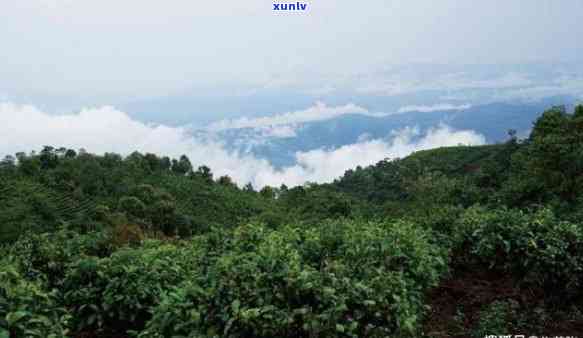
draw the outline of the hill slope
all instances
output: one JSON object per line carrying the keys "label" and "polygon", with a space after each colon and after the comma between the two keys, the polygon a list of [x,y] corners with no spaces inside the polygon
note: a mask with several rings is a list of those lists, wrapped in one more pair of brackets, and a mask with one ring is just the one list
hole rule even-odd
{"label": "hill slope", "polygon": [[213,178],[209,167],[193,169],[187,157],[176,159],[136,153],[124,158],[114,154],[99,155],[47,147],[37,154],[18,154],[18,162],[8,157],[0,167],[0,336],[14,337],[184,337],[281,338],[338,337],[479,337],[502,332],[524,332],[539,335],[579,335],[583,328],[582,276],[583,256],[583,106],[570,113],[559,107],[548,110],[536,121],[529,139],[478,147],[450,147],[419,152],[405,158],[349,171],[335,183],[300,187],[267,187],[258,192],[248,186],[240,190],[228,177]]}

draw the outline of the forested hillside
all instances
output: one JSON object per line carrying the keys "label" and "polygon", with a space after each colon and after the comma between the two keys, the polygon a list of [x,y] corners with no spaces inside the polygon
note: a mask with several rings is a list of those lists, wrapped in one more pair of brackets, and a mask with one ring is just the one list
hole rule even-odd
{"label": "forested hillside", "polygon": [[14,154],[0,163],[0,337],[258,337],[466,337],[526,333],[530,335],[583,335],[583,105],[568,113],[563,107],[550,108],[535,121],[529,138],[519,140],[511,130],[505,143],[476,147],[462,146],[420,151],[402,159],[388,159],[366,168],[357,167],[331,184],[308,184],[302,187],[239,187],[228,177],[214,177],[210,167],[193,168],[187,156],[176,159],[137,152],[125,157],[115,154],[95,155],[88,151],[47,146],[37,152]]}

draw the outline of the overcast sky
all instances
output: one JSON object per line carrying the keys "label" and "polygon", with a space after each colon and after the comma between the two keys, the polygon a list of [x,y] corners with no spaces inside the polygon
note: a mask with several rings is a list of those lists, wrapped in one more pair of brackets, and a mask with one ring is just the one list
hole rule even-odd
{"label": "overcast sky", "polygon": [[256,186],[287,184],[296,185],[307,181],[328,182],[352,167],[368,165],[385,158],[401,157],[417,150],[449,145],[485,143],[485,137],[473,130],[454,130],[444,124],[422,131],[414,125],[401,130],[387,130],[387,137],[373,139],[363,137],[353,144],[339,144],[332,148],[317,147],[295,152],[295,164],[277,170],[268,160],[226,148],[223,140],[193,135],[185,125],[216,119],[205,131],[251,128],[259,137],[294,138],[302,124],[356,113],[369,116],[446,109],[462,109],[481,102],[474,89],[484,93],[483,97],[532,98],[559,95],[583,96],[583,68],[554,66],[562,62],[582,63],[583,0],[299,0],[308,6],[307,12],[275,13],[271,0],[0,0],[0,139],[0,155],[36,149],[48,144],[101,153],[111,151],[127,154],[135,150],[174,156],[187,154],[195,165],[210,165],[215,173],[231,175],[240,185],[251,182]]}
{"label": "overcast sky", "polygon": [[8,101],[13,95],[51,95],[106,98],[162,96],[195,86],[215,86],[225,84],[263,85],[272,81],[294,81],[320,74],[337,75],[371,71],[385,65],[418,62],[447,63],[522,63],[532,61],[576,61],[581,59],[583,45],[578,41],[583,34],[583,1],[577,0],[426,0],[307,0],[308,10],[304,13],[277,13],[272,10],[273,1],[263,0],[220,1],[182,0],[0,0],[0,100]]}

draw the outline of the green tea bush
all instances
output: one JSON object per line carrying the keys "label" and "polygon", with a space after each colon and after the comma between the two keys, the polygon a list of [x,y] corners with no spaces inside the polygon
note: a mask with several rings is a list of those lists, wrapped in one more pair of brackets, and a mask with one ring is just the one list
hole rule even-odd
{"label": "green tea bush", "polygon": [[50,337],[54,338],[63,337],[67,334],[68,321],[70,317],[65,309],[59,306],[54,292],[46,292],[40,282],[27,280],[21,274],[17,263],[5,257],[0,263],[0,337]]}
{"label": "green tea bush", "polygon": [[187,281],[180,287],[164,296],[141,337],[391,337],[414,336],[423,313],[423,293],[434,285],[445,269],[445,252],[428,242],[429,233],[409,223],[373,223],[338,221],[326,223],[320,227],[288,226],[277,231],[262,225],[251,224],[236,228],[230,240],[229,246],[208,269],[208,273]]}
{"label": "green tea bush", "polygon": [[507,334],[512,331],[510,324],[511,319],[514,317],[514,313],[518,305],[514,302],[510,301],[495,301],[480,311],[478,323],[472,330],[472,337],[477,338],[482,338],[491,335],[501,336]]}
{"label": "green tea bush", "polygon": [[71,264],[63,282],[64,300],[67,306],[71,308],[75,316],[75,326],[79,329],[91,328],[134,329],[139,329],[148,318],[150,308],[157,303],[160,297],[169,287],[180,284],[189,277],[198,266],[196,260],[199,255],[195,250],[189,247],[163,243],[158,241],[149,241],[139,248],[122,248],[106,258],[86,257]]}
{"label": "green tea bush", "polygon": [[458,247],[467,250],[462,254],[472,262],[486,265],[493,269],[514,273],[519,276],[524,276],[525,280],[544,286],[546,290],[561,294],[577,292],[583,281],[581,274],[583,270],[583,229],[578,225],[558,220],[550,210],[543,209],[533,213],[528,213],[517,210],[489,210],[479,207],[467,209],[459,220]]}
{"label": "green tea bush", "polygon": [[21,237],[9,250],[14,256],[19,258],[22,270],[26,277],[30,279],[40,278],[46,281],[49,288],[60,286],[62,281],[65,277],[68,265],[85,255],[103,257],[108,256],[113,250],[111,243],[110,236],[104,232],[91,232],[84,234],[80,234],[74,231],[65,229],[61,229],[52,233],[41,233],[39,234],[29,233]]}
{"label": "green tea bush", "polygon": [[452,241],[455,237],[457,229],[456,224],[458,219],[465,209],[460,206],[442,205],[424,208],[420,208],[412,210],[406,215],[406,219],[434,232],[434,236],[430,239],[441,246],[448,246],[453,244]]}
{"label": "green tea bush", "polygon": [[346,221],[331,221],[315,227],[311,227],[301,231],[302,241],[298,247],[305,261],[315,267],[319,268],[326,265],[328,261],[339,261],[348,266],[357,275],[364,279],[368,279],[368,274],[377,274],[380,267],[387,272],[399,272],[413,284],[417,285],[421,288],[427,288],[435,282],[444,270],[447,254],[446,250],[431,243],[432,233],[410,222],[400,221],[380,223],[374,222]]}

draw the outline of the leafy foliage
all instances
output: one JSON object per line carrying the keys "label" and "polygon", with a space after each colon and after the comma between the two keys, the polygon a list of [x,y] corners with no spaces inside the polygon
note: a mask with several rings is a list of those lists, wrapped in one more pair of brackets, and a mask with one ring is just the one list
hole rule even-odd
{"label": "leafy foliage", "polygon": [[[186,155],[176,159],[135,152],[126,157],[115,154],[94,155],[84,151],[46,146],[39,152],[19,153],[0,160],[0,337],[58,337],[108,334],[147,337],[413,337],[438,334],[424,327],[440,309],[447,327],[455,327],[455,335],[481,336],[515,328],[544,331],[561,321],[572,335],[583,325],[583,145],[583,105],[570,114],[562,106],[547,110],[534,124],[530,137],[520,140],[512,130],[506,143],[476,147],[451,147],[417,152],[403,159],[387,159],[367,168],[356,167],[331,184],[308,184],[296,187],[264,187],[258,192],[250,183],[241,189],[227,175],[215,179],[210,167],[194,168]],[[450,311],[439,298],[466,294],[475,292],[476,300]]]}
{"label": "leafy foliage", "polygon": [[543,209],[535,213],[527,213],[517,210],[485,210],[481,208],[471,208],[464,213],[459,222],[460,247],[467,251],[466,258],[494,269],[498,269],[520,276],[529,282],[542,286],[560,296],[579,296],[582,279],[578,277],[583,268],[583,229],[578,225],[558,220],[550,210]]}
{"label": "leafy foliage", "polygon": [[423,301],[423,292],[435,284],[445,268],[445,252],[427,242],[427,234],[407,223],[362,223],[345,221],[328,223],[322,228],[286,227],[279,230],[271,230],[261,225],[250,224],[236,229],[229,247],[203,277],[189,281],[166,296],[157,308],[142,337],[186,336],[191,337],[313,337],[378,337],[414,335],[418,327]]}
{"label": "leafy foliage", "polygon": [[68,332],[68,323],[70,316],[65,308],[59,306],[55,292],[47,292],[39,282],[26,280],[20,272],[16,263],[5,257],[0,263],[0,337],[65,337]]}
{"label": "leafy foliage", "polygon": [[196,268],[196,252],[185,247],[155,242],[147,242],[142,248],[123,248],[106,258],[89,257],[78,260],[70,266],[62,287],[65,304],[75,313],[75,326],[79,329],[85,329],[89,327],[101,328],[105,327],[138,328],[148,319],[150,308],[157,303],[162,293],[171,286],[179,284],[191,275],[191,270]]}
{"label": "leafy foliage", "polygon": [[9,252],[20,260],[20,269],[26,277],[32,280],[38,279],[45,281],[50,288],[61,286],[67,272],[68,265],[72,263],[81,257],[86,256],[94,256],[103,257],[108,255],[114,250],[107,233],[101,232],[82,234],[66,229],[62,229],[56,232],[36,234],[29,233],[9,248]]}
{"label": "leafy foliage", "polygon": [[481,338],[490,335],[504,335],[509,332],[508,321],[515,309],[513,307],[514,304],[510,302],[496,301],[489,305],[481,311],[479,321],[477,327],[472,331],[472,336],[476,338]]}

